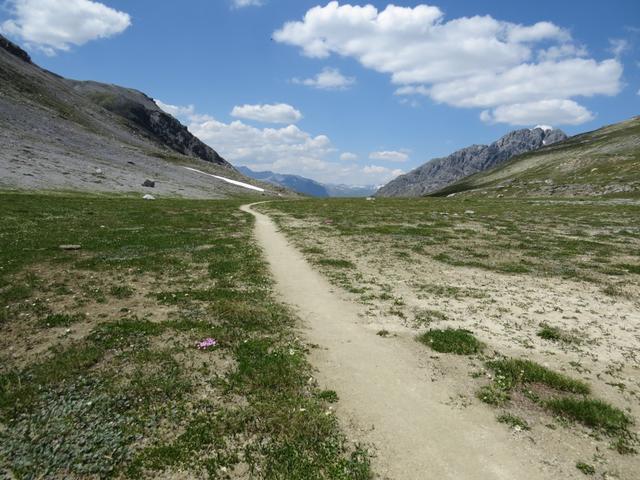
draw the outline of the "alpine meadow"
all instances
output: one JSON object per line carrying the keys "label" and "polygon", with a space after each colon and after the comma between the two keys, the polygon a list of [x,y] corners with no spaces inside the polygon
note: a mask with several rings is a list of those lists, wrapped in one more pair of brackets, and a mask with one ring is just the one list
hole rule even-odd
{"label": "alpine meadow", "polygon": [[438,2],[236,0],[132,3],[124,0],[6,0],[0,3],[0,479],[452,480],[638,480],[640,470],[640,4],[633,0],[574,5],[551,2]]}

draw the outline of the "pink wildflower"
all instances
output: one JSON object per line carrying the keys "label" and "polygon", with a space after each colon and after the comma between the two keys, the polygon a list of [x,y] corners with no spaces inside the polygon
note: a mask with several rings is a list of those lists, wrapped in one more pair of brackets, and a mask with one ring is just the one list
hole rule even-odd
{"label": "pink wildflower", "polygon": [[218,344],[217,340],[216,340],[212,338],[207,338],[195,344],[198,349],[204,350],[217,345]]}

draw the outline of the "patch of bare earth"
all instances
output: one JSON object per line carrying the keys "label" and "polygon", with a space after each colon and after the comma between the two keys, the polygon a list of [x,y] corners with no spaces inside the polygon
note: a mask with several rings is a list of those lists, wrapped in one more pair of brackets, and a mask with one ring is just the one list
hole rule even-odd
{"label": "patch of bare earth", "polygon": [[[53,347],[65,347],[75,341],[82,340],[100,323],[127,317],[134,317],[156,322],[167,320],[178,310],[174,307],[160,304],[148,295],[159,290],[162,280],[155,276],[127,271],[120,273],[76,270],[57,265],[46,264],[29,268],[28,273],[37,285],[30,297],[6,306],[11,320],[0,326],[0,350],[11,357],[14,366],[23,367],[43,356]],[[48,315],[62,314],[74,317],[74,321],[68,325],[46,325]],[[111,292],[111,287],[127,287],[126,297],[115,297]]]}

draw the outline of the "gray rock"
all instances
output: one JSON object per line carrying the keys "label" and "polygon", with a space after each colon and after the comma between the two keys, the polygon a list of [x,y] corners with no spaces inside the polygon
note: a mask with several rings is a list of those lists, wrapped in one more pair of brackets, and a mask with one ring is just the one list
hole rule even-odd
{"label": "gray rock", "polygon": [[66,245],[61,245],[60,244],[59,249],[68,251],[73,250],[77,250],[81,249],[81,245],[73,244],[64,244]]}
{"label": "gray rock", "polygon": [[15,44],[4,37],[0,35],[0,48],[1,48],[7,51],[11,54],[15,56],[28,63],[31,63],[31,59],[28,53]]}
{"label": "gray rock", "polygon": [[144,187],[153,188],[155,187],[155,181],[154,181],[147,179],[142,183],[143,188]]}
{"label": "gray rock", "polygon": [[535,150],[568,138],[561,130],[544,130],[540,128],[512,131],[490,145],[473,145],[460,150],[446,157],[432,160],[412,171],[393,180],[381,188],[375,195],[385,197],[413,197],[425,195],[439,190],[469,175],[490,169],[507,161],[517,155]]}

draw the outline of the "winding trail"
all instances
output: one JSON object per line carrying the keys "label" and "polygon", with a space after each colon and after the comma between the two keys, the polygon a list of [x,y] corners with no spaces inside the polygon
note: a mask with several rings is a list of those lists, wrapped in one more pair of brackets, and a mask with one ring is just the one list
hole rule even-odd
{"label": "winding trail", "polygon": [[337,415],[345,426],[352,429],[359,440],[375,445],[377,455],[373,460],[374,471],[382,477],[397,480],[409,479],[460,480],[530,480],[549,478],[541,471],[539,463],[522,448],[518,449],[507,429],[497,423],[493,412],[482,406],[472,406],[461,411],[444,404],[447,393],[430,381],[428,357],[416,341],[398,341],[382,338],[364,327],[359,316],[361,306],[340,298],[325,279],[308,264],[300,252],[291,245],[269,217],[250,209],[253,204],[241,206],[241,210],[256,216],[255,235],[264,252],[276,281],[278,293],[284,301],[294,307],[303,321],[306,339],[321,346],[312,353],[311,362],[318,371],[318,380],[323,387],[336,390],[339,396]]}

